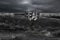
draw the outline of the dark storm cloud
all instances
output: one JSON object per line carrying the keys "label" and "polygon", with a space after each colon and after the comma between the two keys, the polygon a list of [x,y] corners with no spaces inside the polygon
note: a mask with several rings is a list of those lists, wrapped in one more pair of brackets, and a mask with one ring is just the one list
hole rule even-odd
{"label": "dark storm cloud", "polygon": [[60,0],[0,0],[0,11],[15,11],[13,12],[19,11],[32,10],[37,9],[37,7],[40,11],[41,9],[41,12],[60,12]]}
{"label": "dark storm cloud", "polygon": [[0,4],[13,4],[17,1],[13,0],[15,1],[11,0],[0,0]]}
{"label": "dark storm cloud", "polygon": [[39,1],[35,0],[33,1],[33,5],[37,5],[34,7],[41,9],[43,10],[41,11],[45,11],[48,12],[46,11],[51,12],[60,12],[60,0],[37,0]]}

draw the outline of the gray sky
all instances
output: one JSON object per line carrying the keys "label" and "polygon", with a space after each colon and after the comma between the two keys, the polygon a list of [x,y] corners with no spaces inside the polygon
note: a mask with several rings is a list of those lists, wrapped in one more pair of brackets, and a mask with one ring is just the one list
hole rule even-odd
{"label": "gray sky", "polygon": [[28,10],[32,10],[37,9],[41,11],[42,12],[60,12],[60,0],[0,0],[0,11],[4,11],[9,12],[7,11],[12,12],[23,11]]}

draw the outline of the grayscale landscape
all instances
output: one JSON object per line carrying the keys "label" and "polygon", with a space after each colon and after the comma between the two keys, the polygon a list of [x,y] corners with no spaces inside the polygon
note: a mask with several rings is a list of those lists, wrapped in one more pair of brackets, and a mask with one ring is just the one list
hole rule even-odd
{"label": "grayscale landscape", "polygon": [[0,0],[0,40],[60,40],[60,0]]}

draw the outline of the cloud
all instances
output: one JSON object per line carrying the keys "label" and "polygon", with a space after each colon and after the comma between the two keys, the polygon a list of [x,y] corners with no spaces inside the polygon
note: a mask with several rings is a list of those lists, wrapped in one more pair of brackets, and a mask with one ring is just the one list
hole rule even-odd
{"label": "cloud", "polygon": [[14,11],[14,9],[16,13],[16,11],[20,11],[23,10],[21,11],[30,10],[35,10],[37,8],[43,12],[60,12],[60,5],[59,7],[60,3],[60,0],[0,0],[0,9],[1,11],[5,11],[9,10],[10,11]]}

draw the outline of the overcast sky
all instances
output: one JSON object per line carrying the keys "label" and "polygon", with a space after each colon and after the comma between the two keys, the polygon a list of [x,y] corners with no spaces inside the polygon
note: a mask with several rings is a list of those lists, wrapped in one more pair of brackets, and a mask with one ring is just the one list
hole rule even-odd
{"label": "overcast sky", "polygon": [[21,11],[30,10],[28,11],[32,10],[37,9],[41,11],[42,12],[60,12],[60,0],[0,0],[0,11],[4,12],[2,11],[10,12],[14,12]]}

